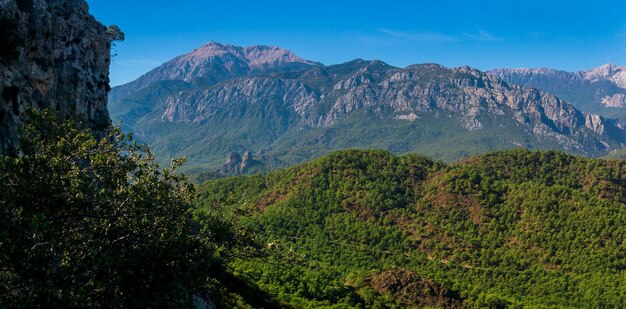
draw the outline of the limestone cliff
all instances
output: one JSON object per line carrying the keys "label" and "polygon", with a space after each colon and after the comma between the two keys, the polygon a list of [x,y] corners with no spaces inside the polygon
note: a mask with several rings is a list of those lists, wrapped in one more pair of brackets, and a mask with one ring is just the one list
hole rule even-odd
{"label": "limestone cliff", "polygon": [[0,153],[16,144],[20,116],[25,109],[30,107],[55,109],[61,116],[79,115],[85,119],[90,127],[99,131],[111,123],[107,109],[107,94],[109,90],[110,41],[107,37],[106,28],[89,13],[85,0],[0,0]]}

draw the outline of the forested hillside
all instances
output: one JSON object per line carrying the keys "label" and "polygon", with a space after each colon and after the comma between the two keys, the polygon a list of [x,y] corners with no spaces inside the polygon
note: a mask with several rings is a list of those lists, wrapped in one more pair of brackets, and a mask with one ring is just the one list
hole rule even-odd
{"label": "forested hillside", "polygon": [[[200,190],[200,197],[194,212],[196,221],[222,214],[256,238],[262,249],[261,257],[235,259],[229,264],[235,277],[252,283],[276,300],[298,307],[392,307],[397,306],[476,307],[622,307],[626,306],[626,243],[626,165],[624,161],[581,158],[551,151],[546,152],[519,150],[492,153],[448,165],[415,155],[398,157],[384,151],[347,150],[337,152],[305,164],[264,176],[244,176],[207,182]],[[229,305],[241,305],[245,300],[232,294]]]}

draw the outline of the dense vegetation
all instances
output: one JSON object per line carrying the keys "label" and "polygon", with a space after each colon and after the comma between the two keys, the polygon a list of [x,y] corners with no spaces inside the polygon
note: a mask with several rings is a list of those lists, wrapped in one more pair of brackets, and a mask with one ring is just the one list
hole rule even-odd
{"label": "dense vegetation", "polygon": [[226,214],[257,236],[267,252],[266,257],[234,259],[230,264],[235,275],[255,283],[258,287],[283,302],[299,307],[391,307],[395,306],[496,307],[625,307],[626,300],[626,162],[575,157],[560,152],[516,150],[493,153],[448,165],[415,155],[397,157],[385,151],[339,151],[303,165],[267,175],[245,176],[210,181],[203,186],[194,214],[197,218],[216,211]]}
{"label": "dense vegetation", "polygon": [[308,163],[266,175],[244,176],[209,181],[200,187],[197,193],[173,168],[159,169],[149,151],[115,129],[98,140],[82,124],[73,120],[61,122],[48,112],[33,112],[22,131],[19,152],[0,157],[0,307],[73,306],[138,307],[183,306],[207,298],[221,307],[376,307],[626,307],[626,161],[588,159],[551,151],[512,150],[488,154],[448,165],[418,155],[397,156],[382,150],[349,150],[336,152]]}
{"label": "dense vegetation", "polygon": [[[159,169],[149,150],[132,142],[132,138],[113,128],[99,140],[81,123],[75,120],[59,121],[52,112],[30,112],[21,133],[19,149],[14,153],[0,157],[0,307],[154,307],[191,305],[193,295],[202,295],[209,286],[209,280],[219,268],[220,248],[229,248],[209,231],[199,233],[188,212],[195,189],[172,169],[181,162],[174,161],[171,168]],[[230,231],[228,225],[215,221],[210,231]]]}

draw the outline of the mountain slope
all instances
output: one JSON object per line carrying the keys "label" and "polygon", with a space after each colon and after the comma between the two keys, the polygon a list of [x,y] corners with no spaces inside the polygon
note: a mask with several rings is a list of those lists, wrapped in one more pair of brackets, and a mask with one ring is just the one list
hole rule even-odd
{"label": "mountain slope", "polygon": [[266,253],[265,258],[236,260],[229,266],[269,294],[297,307],[323,307],[335,304],[351,307],[435,306],[450,307],[460,304],[467,307],[622,307],[626,304],[626,286],[622,277],[626,262],[626,162],[574,157],[563,153],[513,150],[488,154],[448,165],[415,155],[396,157],[386,151],[338,151],[308,163],[264,176],[244,176],[210,181],[200,188],[200,200],[194,215],[198,218],[221,211],[240,216],[234,220],[254,234]]}
{"label": "mountain slope", "polygon": [[163,81],[174,80],[200,84],[211,84],[231,78],[262,73],[298,70],[311,66],[317,66],[321,64],[301,58],[288,50],[277,47],[261,46],[240,47],[214,42],[210,42],[189,53],[176,57],[142,76],[134,81],[111,90],[111,97],[114,99],[142,89],[156,83]]}
{"label": "mountain slope", "polygon": [[581,110],[588,112],[597,113],[609,117],[626,117],[626,67],[616,66],[611,64],[607,64],[587,71],[569,72],[546,68],[528,69],[498,69],[487,72],[509,83],[516,84],[526,87],[533,87],[553,94],[568,101]]}
{"label": "mountain slope", "polygon": [[[111,116],[122,120],[146,142],[150,143],[157,154],[165,160],[173,156],[187,156],[193,169],[218,169],[230,153],[251,151],[270,168],[296,164],[336,149],[349,148],[382,148],[398,153],[419,152],[447,160],[452,160],[491,150],[516,147],[539,148],[555,148],[592,156],[604,154],[610,149],[619,148],[626,140],[626,133],[614,121],[583,113],[556,97],[540,91],[507,84],[492,76],[468,67],[448,68],[434,64],[413,65],[403,69],[390,66],[380,61],[367,61],[359,59],[339,65],[324,66],[300,58],[280,48],[254,47],[239,48],[212,43],[185,55],[178,57],[129,84],[112,90]],[[278,65],[270,59],[284,59]],[[287,56],[275,57],[274,52]],[[250,65],[261,63],[273,65]]]}

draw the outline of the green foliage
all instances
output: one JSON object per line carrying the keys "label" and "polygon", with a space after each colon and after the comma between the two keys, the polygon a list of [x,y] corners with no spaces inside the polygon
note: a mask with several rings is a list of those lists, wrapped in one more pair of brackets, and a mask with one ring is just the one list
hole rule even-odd
{"label": "green foliage", "polygon": [[208,239],[195,233],[188,210],[193,196],[194,189],[182,176],[175,174],[173,169],[183,161],[173,160],[171,168],[159,169],[150,150],[133,142],[131,136],[122,134],[119,129],[111,129],[104,138],[98,139],[81,123],[75,120],[59,121],[53,113],[31,111],[22,130],[18,153],[0,157],[0,283],[0,307],[89,307],[93,306],[116,307],[154,307],[191,305],[191,294],[202,292],[215,258],[208,249],[212,247]]}
{"label": "green foliage", "polygon": [[[106,34],[107,38],[111,44],[111,47],[114,48],[118,42],[123,42],[125,39],[125,34],[121,29],[119,26],[115,25],[109,25],[106,30]],[[116,56],[118,54],[114,53],[113,52],[112,56]]]}
{"label": "green foliage", "polygon": [[124,33],[119,26],[115,25],[111,25],[107,27],[106,34],[108,38],[111,42],[120,42],[125,40],[125,35]]}
{"label": "green foliage", "polygon": [[[246,176],[209,181],[200,188],[200,197],[194,212],[203,213],[209,205],[220,205],[211,211],[229,213],[264,245],[267,255],[263,258],[243,258],[231,260],[230,265],[236,273],[282,301],[298,307],[359,307],[430,306],[434,303],[462,301],[465,307],[626,307],[626,286],[623,281],[626,264],[626,162],[575,157],[560,152],[516,150],[493,153],[447,165],[414,155],[398,157],[384,151],[349,150],[336,152],[305,164],[263,176]],[[402,269],[425,282],[433,282],[441,288],[457,292],[461,299],[439,300],[424,289],[422,295],[411,295],[394,280],[380,275]]]}

